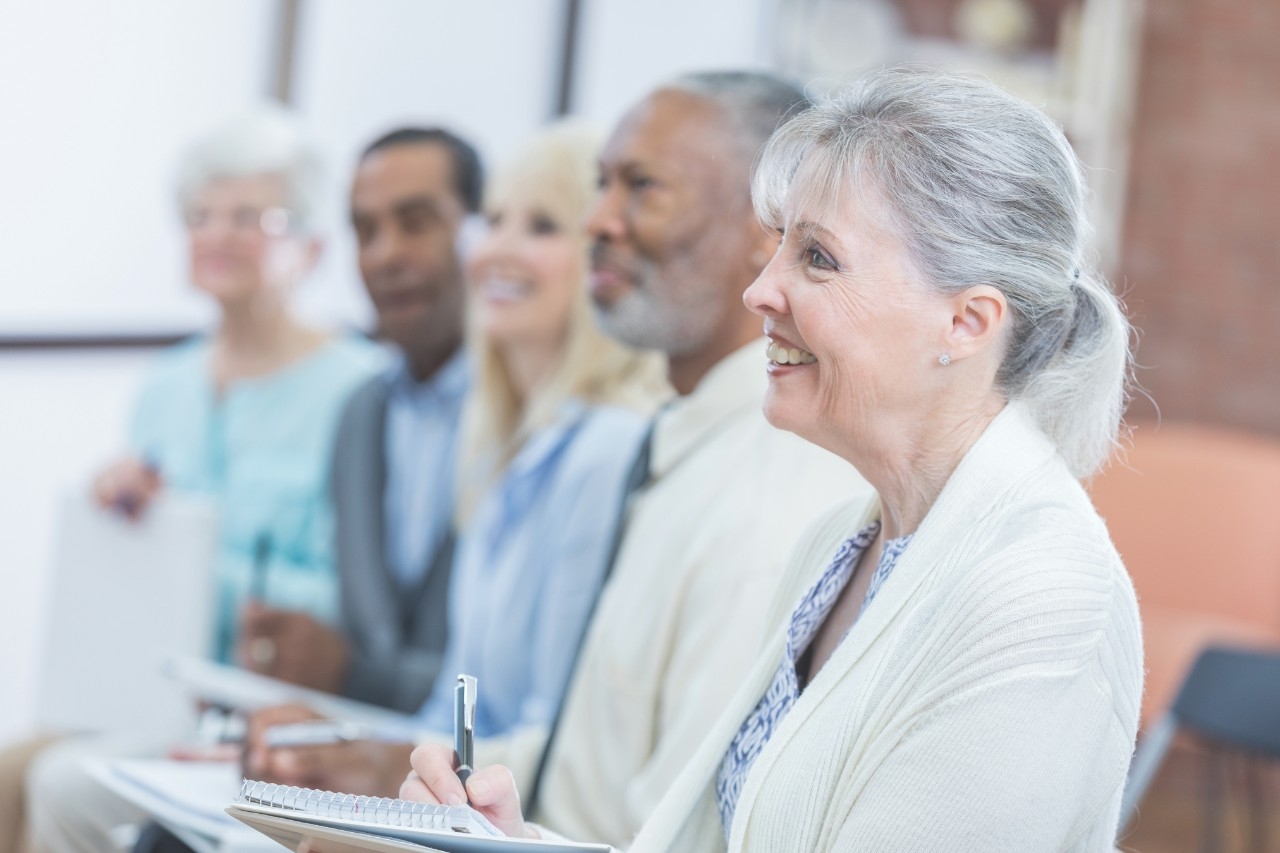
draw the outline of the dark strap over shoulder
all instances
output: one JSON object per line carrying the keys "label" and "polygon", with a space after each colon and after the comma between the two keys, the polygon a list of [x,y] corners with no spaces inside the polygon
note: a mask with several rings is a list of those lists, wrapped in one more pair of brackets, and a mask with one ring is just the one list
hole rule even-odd
{"label": "dark strap over shoulder", "polygon": [[[597,596],[579,639],[573,670],[575,675],[584,643],[604,588],[613,572],[625,533],[632,503],[637,494],[649,483],[655,422],[651,422],[630,469],[619,502],[614,523],[613,538],[603,576]],[[566,700],[574,679],[571,675],[549,731],[548,737],[538,761],[523,812],[527,816],[533,815],[537,805],[542,782],[563,716]]]}

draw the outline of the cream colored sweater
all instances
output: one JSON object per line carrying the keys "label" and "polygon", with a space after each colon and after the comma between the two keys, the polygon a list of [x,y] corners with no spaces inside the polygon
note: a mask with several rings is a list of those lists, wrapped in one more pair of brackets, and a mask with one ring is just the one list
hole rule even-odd
{"label": "cream colored sweater", "polygon": [[[547,766],[535,818],[558,833],[620,845],[629,843],[703,740],[756,661],[765,640],[791,552],[815,518],[852,499],[865,506],[874,498],[870,485],[841,458],[769,425],[760,411],[768,383],[762,338],[726,357],[703,378],[693,392],[667,406],[656,420],[652,456],[653,483],[637,496],[613,573],[601,597],[566,696],[556,743]],[[526,793],[546,731],[524,730],[507,737],[476,741],[477,764],[507,764]]]}
{"label": "cream colored sweater", "polygon": [[[1121,793],[1136,733],[1142,681],[1142,649],[1136,600],[1128,577],[1086,495],[1022,407],[1011,404],[991,425],[956,470],[872,605],[802,695],[756,762],[738,804],[729,849],[737,851],[1088,851],[1113,850]],[[869,520],[862,506],[851,506],[833,513],[812,530],[795,554],[766,651],[640,833],[631,851],[719,851],[726,847],[715,802],[715,776],[727,746],[769,683],[784,649],[785,624],[797,597],[822,571],[840,544]]]}

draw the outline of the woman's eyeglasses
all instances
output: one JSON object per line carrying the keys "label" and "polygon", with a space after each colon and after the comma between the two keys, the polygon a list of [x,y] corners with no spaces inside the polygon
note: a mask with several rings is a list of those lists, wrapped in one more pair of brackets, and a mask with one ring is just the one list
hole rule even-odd
{"label": "woman's eyeglasses", "polygon": [[279,237],[290,233],[296,223],[294,214],[284,207],[274,206],[263,209],[250,207],[238,207],[227,210],[221,210],[205,207],[195,207],[183,211],[182,218],[188,230],[195,232],[212,227],[220,221],[225,221],[230,229],[237,233],[247,235],[263,235],[271,237]]}

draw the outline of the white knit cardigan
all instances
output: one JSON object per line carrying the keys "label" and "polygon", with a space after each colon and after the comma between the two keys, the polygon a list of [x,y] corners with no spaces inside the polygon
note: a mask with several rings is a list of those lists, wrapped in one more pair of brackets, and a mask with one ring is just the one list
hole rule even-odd
{"label": "white knit cardigan", "polygon": [[[1083,851],[1112,850],[1125,775],[1135,740],[1142,686],[1142,646],[1137,606],[1130,580],[1086,494],[1022,405],[1011,404],[999,415],[959,465],[877,597],[799,699],[758,757],[739,801],[728,849],[735,851]],[[775,629],[750,675],[636,839],[631,851],[723,851],[725,844],[715,800],[715,776],[727,746],[766,688],[783,654],[786,622],[797,598],[823,570],[841,543],[879,513],[862,503],[838,510],[815,527],[797,549],[772,623]]]}

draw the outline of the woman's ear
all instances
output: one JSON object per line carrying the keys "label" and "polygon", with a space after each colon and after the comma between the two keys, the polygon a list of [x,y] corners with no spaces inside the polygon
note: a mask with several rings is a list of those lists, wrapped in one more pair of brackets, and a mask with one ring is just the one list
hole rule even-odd
{"label": "woman's ear", "polygon": [[947,351],[952,359],[962,358],[989,349],[999,339],[1005,325],[1008,311],[1006,298],[997,288],[984,284],[973,286],[955,295],[951,301],[952,311],[951,326],[947,336]]}

